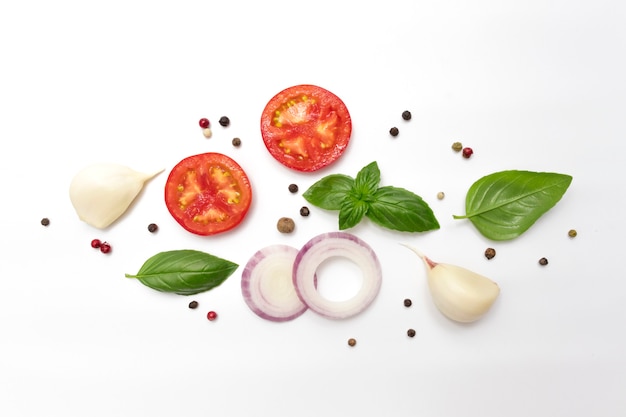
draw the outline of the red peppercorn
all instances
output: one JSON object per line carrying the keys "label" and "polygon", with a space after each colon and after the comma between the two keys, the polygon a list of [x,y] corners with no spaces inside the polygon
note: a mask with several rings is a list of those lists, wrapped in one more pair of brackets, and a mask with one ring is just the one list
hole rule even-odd
{"label": "red peppercorn", "polygon": [[464,147],[462,151],[462,154],[464,158],[469,158],[472,156],[473,152],[472,148],[468,147]]}
{"label": "red peppercorn", "polygon": [[93,239],[91,242],[91,247],[94,248],[100,248],[102,243],[99,239]]}
{"label": "red peppercorn", "polygon": [[212,321],[216,319],[217,317],[217,313],[214,311],[209,311],[207,314],[207,319],[210,321]]}
{"label": "red peppercorn", "polygon": [[201,118],[199,121],[199,126],[204,129],[208,128],[210,125],[210,121],[206,118]]}
{"label": "red peppercorn", "polygon": [[100,246],[100,251],[105,254],[110,252],[112,248],[110,244],[106,242],[103,242]]}

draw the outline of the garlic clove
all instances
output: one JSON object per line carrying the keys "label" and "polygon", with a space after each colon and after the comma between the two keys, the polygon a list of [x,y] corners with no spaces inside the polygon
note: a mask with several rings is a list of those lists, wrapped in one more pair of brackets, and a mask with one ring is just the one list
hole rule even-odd
{"label": "garlic clove", "polygon": [[459,266],[434,262],[415,248],[406,246],[417,254],[423,261],[427,270],[427,277],[430,294],[436,307],[448,318],[455,321],[465,323],[473,322],[484,316],[490,309],[500,294],[500,289],[497,283],[484,276]]}
{"label": "garlic clove", "polygon": [[145,182],[157,175],[164,170],[149,174],[138,172],[123,165],[107,163],[99,163],[88,166],[76,174],[71,182],[69,192],[71,202],[80,219],[90,225],[100,229],[106,228],[124,214],[144,186]]}

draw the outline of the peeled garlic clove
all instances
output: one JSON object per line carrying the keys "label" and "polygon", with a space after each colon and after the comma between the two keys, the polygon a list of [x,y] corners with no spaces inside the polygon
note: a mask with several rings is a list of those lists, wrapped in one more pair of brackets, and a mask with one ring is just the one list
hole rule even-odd
{"label": "peeled garlic clove", "polygon": [[152,178],[163,170],[150,174],[141,173],[122,165],[106,163],[99,163],[86,167],[75,175],[70,185],[69,193],[71,202],[80,219],[90,225],[100,229],[106,228],[116,220],[125,212],[142,189],[146,181]]}
{"label": "peeled garlic clove", "polygon": [[426,266],[429,289],[433,300],[438,309],[447,317],[454,321],[466,323],[473,322],[484,316],[489,310],[497,298],[500,292],[498,284],[488,278],[467,269],[458,266],[434,262],[416,249],[409,247],[423,260]]}

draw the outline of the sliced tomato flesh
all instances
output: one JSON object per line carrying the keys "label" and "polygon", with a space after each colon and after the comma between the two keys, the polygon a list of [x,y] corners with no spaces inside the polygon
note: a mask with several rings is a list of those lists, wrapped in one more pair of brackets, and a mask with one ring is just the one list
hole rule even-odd
{"label": "sliced tomato flesh", "polygon": [[316,171],[336,161],[343,153],[349,142],[351,135],[351,117],[343,101],[329,91],[315,85],[299,85],[282,90],[268,102],[261,116],[261,131],[265,145],[273,157],[285,166],[300,171]]}
{"label": "sliced tomato flesh", "polygon": [[241,167],[233,160],[225,155],[217,153],[206,153],[188,157],[179,162],[171,171],[166,184],[165,193],[166,206],[176,221],[187,230],[193,233],[201,235],[211,235],[227,231],[237,226],[243,219],[248,212],[252,196],[251,186],[247,176]]}

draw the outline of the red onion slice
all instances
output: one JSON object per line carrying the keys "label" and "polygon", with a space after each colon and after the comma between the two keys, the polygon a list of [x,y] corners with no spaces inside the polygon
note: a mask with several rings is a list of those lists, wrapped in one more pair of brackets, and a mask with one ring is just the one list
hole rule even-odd
{"label": "red onion slice", "polygon": [[[363,311],[371,304],[378,294],[382,283],[382,273],[379,261],[371,247],[359,238],[346,232],[331,232],[316,236],[303,246],[296,256],[293,268],[293,282],[297,293],[301,300],[313,311],[323,316],[334,319],[344,319],[355,315]],[[362,270],[363,276],[362,285],[356,295],[348,300],[338,301],[329,300],[321,295],[317,289],[315,275],[317,270],[322,263],[332,257],[344,257],[354,262]]]}
{"label": "red onion slice", "polygon": [[253,255],[246,265],[242,273],[241,287],[244,300],[250,309],[261,318],[277,322],[292,320],[300,316],[307,310],[307,306],[300,300],[293,285],[292,274],[293,266],[298,250],[286,245],[273,245],[260,250]]}

